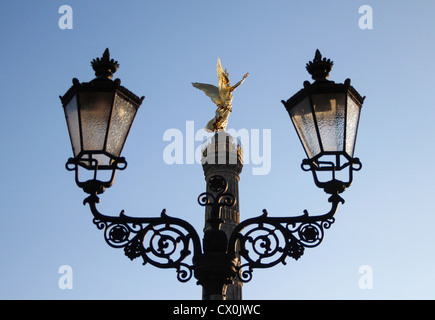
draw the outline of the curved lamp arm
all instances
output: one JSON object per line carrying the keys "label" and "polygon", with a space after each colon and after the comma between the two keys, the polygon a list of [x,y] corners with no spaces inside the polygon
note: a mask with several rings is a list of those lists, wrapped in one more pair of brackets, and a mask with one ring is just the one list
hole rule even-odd
{"label": "curved lamp arm", "polygon": [[235,257],[237,252],[247,261],[237,266],[238,276],[242,282],[249,282],[252,278],[252,272],[254,268],[267,268],[272,267],[279,263],[286,264],[285,260],[289,256],[297,260],[303,255],[305,247],[316,247],[321,243],[324,233],[324,229],[328,229],[334,221],[334,215],[338,208],[339,202],[344,203],[344,201],[338,194],[334,194],[328,199],[332,204],[331,210],[324,215],[310,216],[305,209],[303,215],[294,217],[269,217],[267,211],[263,209],[263,214],[259,216],[243,221],[234,229],[229,240],[228,249],[228,254]]}
{"label": "curved lamp arm", "polygon": [[159,268],[175,268],[177,273],[177,279],[181,282],[186,282],[191,279],[193,272],[193,264],[184,262],[192,252],[189,247],[191,242],[193,245],[193,260],[201,255],[201,244],[199,236],[193,226],[184,220],[168,216],[165,209],[161,213],[160,217],[141,218],[126,216],[123,211],[116,217],[103,215],[97,209],[96,204],[99,203],[99,198],[96,194],[92,194],[84,200],[84,204],[89,204],[90,209],[94,217],[93,222],[99,230],[104,230],[104,236],[107,243],[114,248],[124,248],[125,255],[132,260],[139,257],[142,257],[144,265],[148,263]]}

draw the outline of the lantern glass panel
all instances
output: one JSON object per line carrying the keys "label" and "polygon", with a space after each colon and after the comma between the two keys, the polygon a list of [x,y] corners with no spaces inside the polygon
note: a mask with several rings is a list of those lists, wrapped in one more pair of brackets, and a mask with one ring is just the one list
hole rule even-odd
{"label": "lantern glass panel", "polygon": [[335,93],[327,94],[321,93],[323,94],[312,94],[312,101],[316,119],[323,148],[323,151],[328,152],[337,152],[344,151],[345,117],[345,94],[339,94]]}
{"label": "lantern glass panel", "polygon": [[294,124],[308,157],[311,158],[317,155],[321,151],[313,115],[311,110],[309,98],[305,97],[300,103],[293,107],[290,111],[291,118]]}
{"label": "lantern glass panel", "polygon": [[349,95],[347,98],[347,105],[346,128],[346,151],[349,156],[353,158],[354,152],[356,139],[361,108]]}
{"label": "lantern glass panel", "polygon": [[75,158],[81,150],[80,133],[80,129],[78,113],[77,102],[77,96],[74,96],[68,103],[65,107],[64,110],[71,142],[74,156]]}
{"label": "lantern glass panel", "polygon": [[137,109],[134,105],[118,93],[115,98],[114,107],[110,124],[107,143],[107,147],[106,151],[115,156],[115,157],[119,157],[131,126],[135,116]]}
{"label": "lantern glass panel", "polygon": [[112,158],[105,154],[101,153],[94,153],[90,154],[86,154],[82,157],[80,162],[87,166],[91,168],[95,168],[96,166],[100,167],[105,166],[109,166],[112,164],[113,160]]}
{"label": "lantern glass panel", "polygon": [[80,95],[80,112],[82,127],[83,149],[86,151],[102,151],[104,148],[108,125],[110,118],[114,92],[82,92]]}

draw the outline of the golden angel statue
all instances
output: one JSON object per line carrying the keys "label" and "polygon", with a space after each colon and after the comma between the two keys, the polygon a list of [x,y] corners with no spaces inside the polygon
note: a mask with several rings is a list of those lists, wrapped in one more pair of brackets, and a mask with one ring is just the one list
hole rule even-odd
{"label": "golden angel statue", "polygon": [[244,82],[248,75],[248,72],[244,75],[243,79],[233,86],[230,85],[229,76],[225,68],[225,72],[222,68],[220,59],[218,57],[217,64],[218,87],[213,85],[194,82],[192,85],[196,88],[205,92],[217,106],[215,117],[209,121],[205,128],[206,131],[212,132],[225,131],[228,123],[228,118],[232,110],[232,102],[233,96],[232,92],[240,85]]}

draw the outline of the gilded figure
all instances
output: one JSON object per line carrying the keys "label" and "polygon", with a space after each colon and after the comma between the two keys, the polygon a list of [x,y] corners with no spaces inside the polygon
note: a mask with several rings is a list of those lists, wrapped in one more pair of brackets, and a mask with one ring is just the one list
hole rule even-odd
{"label": "gilded figure", "polygon": [[226,69],[223,70],[220,59],[218,57],[217,64],[218,87],[210,84],[198,83],[197,82],[191,83],[194,87],[203,91],[217,106],[215,117],[208,122],[205,128],[206,131],[213,132],[225,131],[228,123],[228,118],[232,111],[233,92],[238,86],[242,84],[247,77],[248,73],[245,74],[242,80],[237,83],[233,86],[230,85],[229,75]]}

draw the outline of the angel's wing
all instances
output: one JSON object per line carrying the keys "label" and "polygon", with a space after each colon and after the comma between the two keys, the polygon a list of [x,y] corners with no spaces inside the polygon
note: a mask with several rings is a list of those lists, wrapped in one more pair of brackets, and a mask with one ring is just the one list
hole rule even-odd
{"label": "angel's wing", "polygon": [[217,64],[217,71],[219,90],[226,89],[229,85],[229,81],[228,74],[225,69],[225,71],[224,71],[221,65],[221,62],[219,58],[218,57]]}
{"label": "angel's wing", "polygon": [[219,94],[219,88],[213,85],[209,84],[199,83],[195,82],[191,84],[198,89],[204,91],[205,94],[210,97],[213,102],[217,105],[219,105],[223,102],[222,101]]}

